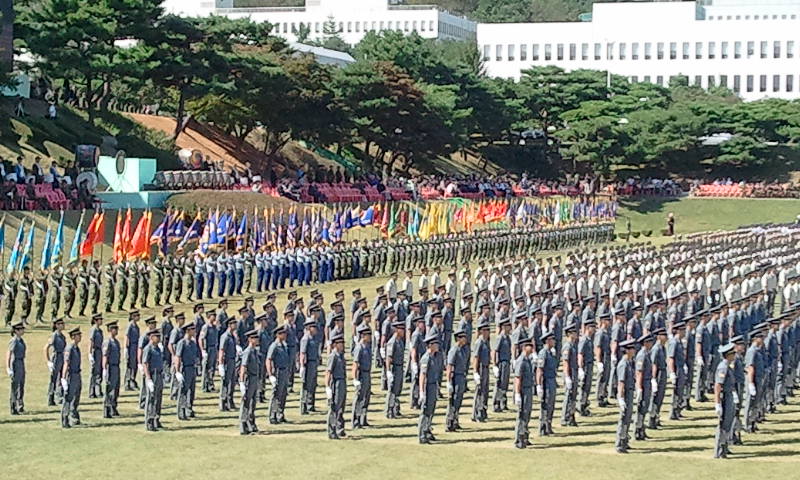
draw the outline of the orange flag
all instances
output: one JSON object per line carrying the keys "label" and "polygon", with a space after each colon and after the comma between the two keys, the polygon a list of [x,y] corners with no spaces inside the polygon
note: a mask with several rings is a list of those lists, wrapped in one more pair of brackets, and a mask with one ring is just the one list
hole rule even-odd
{"label": "orange flag", "polygon": [[151,215],[151,211],[146,211],[139,220],[133,234],[130,245],[130,248],[127,254],[127,258],[131,259],[138,258],[149,258],[149,238],[150,234],[149,229]]}
{"label": "orange flag", "polygon": [[99,212],[95,212],[91,221],[87,228],[85,237],[83,241],[80,246],[80,256],[88,256],[92,255],[93,251],[94,243],[94,238],[96,227],[99,217]]}
{"label": "orange flag", "polygon": [[131,218],[132,214],[130,206],[127,211],[125,220],[122,229],[121,243],[122,245],[122,259],[128,258],[127,255],[130,250],[131,238]]}
{"label": "orange flag", "polygon": [[113,259],[115,263],[119,263],[124,260],[124,246],[122,238],[121,225],[122,217],[121,210],[118,210],[116,221],[114,240],[113,251]]}

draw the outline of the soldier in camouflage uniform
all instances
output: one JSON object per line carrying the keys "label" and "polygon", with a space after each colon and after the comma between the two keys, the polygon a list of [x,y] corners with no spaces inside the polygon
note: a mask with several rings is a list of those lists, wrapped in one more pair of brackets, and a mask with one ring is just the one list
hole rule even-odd
{"label": "soldier in camouflage uniform", "polygon": [[164,288],[164,276],[163,263],[161,257],[155,257],[151,271],[153,278],[154,287],[155,291],[154,296],[154,301],[156,306],[162,306],[162,296]]}
{"label": "soldier in camouflage uniform", "polygon": [[102,285],[104,285],[105,311],[106,313],[110,313],[114,304],[116,288],[115,282],[116,272],[116,268],[114,264],[113,259],[109,259],[108,263],[103,269]]}
{"label": "soldier in camouflage uniform", "polygon": [[74,306],[76,297],[77,276],[76,267],[72,264],[64,275],[62,282],[62,288],[64,299],[64,315],[70,319],[72,316],[72,310]]}
{"label": "soldier in camouflage uniform", "polygon": [[99,304],[101,292],[101,283],[102,281],[100,264],[99,260],[94,260],[88,271],[90,291],[89,293],[90,313],[93,314],[99,313]]}
{"label": "soldier in camouflage uniform", "polygon": [[88,303],[90,278],[88,268],[88,261],[84,259],[80,264],[77,275],[79,308],[78,315],[82,317],[85,316],[85,310]]}

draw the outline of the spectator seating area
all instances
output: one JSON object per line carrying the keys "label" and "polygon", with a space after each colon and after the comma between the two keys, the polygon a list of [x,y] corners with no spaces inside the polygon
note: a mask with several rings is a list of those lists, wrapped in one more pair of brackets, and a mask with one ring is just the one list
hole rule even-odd
{"label": "spectator seating area", "polygon": [[701,197],[749,197],[752,190],[751,188],[737,184],[727,185],[705,184],[697,186],[692,193],[694,196]]}
{"label": "spectator seating area", "polygon": [[184,171],[160,171],[156,173],[154,180],[154,185],[157,189],[166,190],[205,189],[230,189],[236,187],[236,181],[228,172],[214,171],[182,170]]}
{"label": "spectator seating area", "polygon": [[72,189],[69,198],[60,188],[53,188],[52,183],[30,184],[20,184],[9,182],[5,182],[2,187],[3,192],[2,205],[4,210],[24,210],[31,211],[43,209],[54,210],[69,209],[78,198],[77,190]]}

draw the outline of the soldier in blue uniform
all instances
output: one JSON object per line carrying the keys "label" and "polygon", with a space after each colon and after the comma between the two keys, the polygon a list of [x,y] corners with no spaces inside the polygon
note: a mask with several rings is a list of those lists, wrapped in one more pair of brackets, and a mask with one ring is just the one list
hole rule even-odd
{"label": "soldier in blue uniform", "polygon": [[63,318],[58,318],[53,321],[52,334],[45,346],[45,355],[50,377],[48,385],[48,406],[54,406],[58,403],[62,403],[64,394],[61,384],[62,373],[64,361],[64,353],[67,345],[67,341],[63,331],[65,326]]}
{"label": "soldier in blue uniform", "polygon": [[515,447],[519,449],[523,449],[530,445],[529,436],[529,424],[531,415],[534,392],[535,378],[534,366],[531,360],[533,352],[533,343],[532,338],[528,337],[519,339],[518,344],[522,352],[516,359],[514,363],[514,402],[517,407],[517,411],[515,429]]}
{"label": "soldier in blue uniform", "polygon": [[288,331],[285,325],[275,327],[274,333],[274,340],[267,353],[266,362],[267,375],[272,388],[272,395],[269,412],[269,420],[270,424],[286,423],[285,414],[285,405],[289,382],[289,377],[291,370],[290,360],[287,342]]}
{"label": "soldier in blue uniform", "polygon": [[208,393],[215,391],[214,380],[214,374],[216,370],[220,335],[219,334],[219,327],[217,323],[216,313],[213,309],[206,313],[206,321],[199,333],[198,342],[200,349],[202,361],[202,377],[201,381],[202,391]]}
{"label": "soldier in blue uniform", "polygon": [[627,453],[629,446],[629,430],[634,407],[633,403],[635,386],[635,367],[634,356],[636,353],[637,341],[633,339],[629,339],[620,343],[621,351],[625,354],[617,361],[617,394],[616,396],[620,412],[619,418],[617,426],[615,448],[618,453]]}
{"label": "soldier in blue uniform", "polygon": [[[490,365],[492,354],[490,343],[490,326],[488,319],[484,319],[477,325],[478,335],[472,347],[473,379],[476,386],[473,402],[472,422],[486,422],[488,418],[487,412],[489,395],[489,377]],[[510,349],[508,353],[510,358]]]}
{"label": "soldier in blue uniform", "polygon": [[80,415],[78,411],[82,384],[81,377],[81,354],[79,346],[82,334],[77,326],[69,332],[70,339],[71,343],[65,348],[64,355],[64,363],[60,381],[64,394],[61,413],[61,424],[63,428],[70,428],[74,425],[80,425]]}
{"label": "soldier in blue uniform", "polygon": [[304,323],[305,332],[300,342],[299,352],[300,376],[302,380],[302,386],[300,402],[300,414],[303,415],[315,411],[315,396],[316,392],[318,367],[320,362],[320,350],[317,338],[318,325],[313,317],[309,317]]}
{"label": "soldier in blue uniform", "polygon": [[244,333],[248,343],[247,347],[243,350],[241,364],[237,373],[239,388],[242,397],[241,399],[239,421],[241,435],[256,434],[258,430],[256,423],[255,411],[257,402],[257,398],[260,382],[259,380],[262,360],[258,351],[260,339],[257,330],[250,330]]}
{"label": "soldier in blue uniform", "polygon": [[[649,438],[646,433],[645,426],[645,419],[648,414],[654,385],[652,360],[651,359],[651,351],[653,343],[655,339],[653,333],[648,333],[639,338],[639,342],[642,346],[635,356],[635,365],[636,387],[634,400],[636,404],[635,440],[645,440]],[[656,328],[656,333],[664,329],[662,328]]]}
{"label": "soldier in blue uniform", "polygon": [[624,354],[619,347],[620,343],[626,339],[626,319],[624,310],[619,309],[613,312],[614,322],[611,327],[610,344],[610,376],[608,384],[608,398],[616,399],[617,388],[616,367],[618,360]]}
{"label": "soldier in blue uniform", "polygon": [[327,422],[327,431],[329,439],[338,439],[346,437],[344,426],[344,409],[346,402],[346,361],[344,355],[344,334],[341,332],[336,332],[331,338],[333,349],[329,355],[325,376],[325,384],[326,394],[329,404],[329,410]]}
{"label": "soldier in blue uniform", "polygon": [[129,323],[126,330],[125,339],[126,368],[125,371],[125,391],[137,391],[139,387],[136,380],[138,361],[138,347],[140,339],[140,329],[138,325],[138,321],[140,317],[140,311],[134,310],[129,313]]}
{"label": "soldier in blue uniform", "polygon": [[656,429],[661,426],[660,417],[660,412],[666,393],[668,375],[667,370],[666,344],[667,340],[667,333],[665,328],[658,328],[653,333],[656,337],[656,343],[651,348],[650,354],[651,358],[652,378],[651,382],[652,394],[652,398],[650,404],[650,419],[648,428],[652,429]]}
{"label": "soldier in blue uniform", "polygon": [[[493,412],[501,412],[507,410],[507,398],[506,393],[509,386],[511,369],[512,351],[511,322],[509,318],[504,318],[499,320],[498,324],[500,332],[497,341],[493,354],[493,372],[496,380],[493,398]],[[488,324],[488,317],[484,321]]]}
{"label": "soldier in blue uniform", "polygon": [[589,408],[592,382],[593,378],[595,350],[593,342],[596,329],[596,323],[592,315],[583,321],[583,333],[580,338],[578,344],[578,389],[579,393],[578,406],[578,410],[582,416],[592,416]]}
{"label": "soldier in blue uniform", "polygon": [[685,362],[685,353],[682,341],[685,331],[685,323],[681,321],[673,323],[672,328],[673,337],[668,341],[667,348],[667,359],[668,373],[670,381],[673,385],[672,399],[670,413],[670,420],[679,420],[682,416],[681,412],[684,405],[683,397],[685,390],[684,384],[685,384],[688,368]]}
{"label": "soldier in blue uniform", "polygon": [[102,348],[102,370],[106,385],[104,403],[103,418],[111,418],[120,414],[117,409],[120,387],[120,363],[122,354],[120,344],[117,338],[119,330],[117,322],[111,322],[107,324],[109,336]]}
{"label": "soldier in blue uniform", "polygon": [[103,321],[102,314],[99,313],[92,316],[91,322],[93,327],[90,329],[89,360],[91,368],[89,386],[89,398],[98,398],[102,396],[102,359],[103,337],[101,328]]}
{"label": "soldier in blue uniform", "polygon": [[220,338],[217,365],[218,370],[221,380],[221,384],[219,402],[219,407],[220,411],[230,411],[235,410],[233,396],[234,384],[236,376],[237,352],[237,344],[235,336],[237,321],[234,317],[227,320],[227,328]]}
{"label": "soldier in blue uniform", "polygon": [[463,350],[466,343],[466,332],[459,330],[454,333],[456,339],[456,343],[452,345],[447,355],[446,376],[449,399],[446,422],[446,431],[453,432],[461,428],[459,422],[459,414],[462,403],[466,387],[466,379],[467,369],[469,362],[469,355]]}
{"label": "soldier in blue uniform", "polygon": [[197,365],[201,357],[200,349],[196,340],[196,327],[194,323],[188,323],[182,327],[183,331],[183,336],[178,342],[175,347],[175,369],[179,387],[177,398],[177,415],[179,420],[187,420],[195,416],[194,407],[195,391],[197,372]]}
{"label": "soldier in blue uniform", "polygon": [[736,399],[735,384],[734,344],[730,343],[719,347],[719,352],[722,358],[717,366],[714,378],[714,393],[715,411],[719,419],[715,436],[715,445],[714,458],[726,458],[729,453],[728,444],[731,437],[734,420]]}
{"label": "soldier in blue uniform", "polygon": [[144,369],[146,397],[145,415],[146,431],[156,431],[163,427],[160,421],[164,382],[164,372],[167,368],[164,362],[162,351],[163,347],[160,346],[161,338],[161,330],[155,329],[148,332],[149,343],[144,349],[142,353],[142,361]]}
{"label": "soldier in blue uniform", "polygon": [[419,374],[419,362],[426,349],[424,341],[426,331],[425,320],[423,316],[417,316],[415,319],[416,327],[411,335],[409,342],[409,365],[411,388],[410,400],[412,409],[420,409],[419,397],[420,393]]}
{"label": "soldier in blue uniform", "polygon": [[539,432],[541,436],[553,435],[552,422],[554,412],[557,386],[556,380],[558,364],[558,358],[555,348],[555,337],[554,333],[549,331],[542,334],[541,341],[543,346],[537,354],[536,387],[536,393],[540,400],[541,405],[540,410],[540,425]]}
{"label": "soldier in blue uniform", "polygon": [[736,383],[733,396],[736,407],[735,411],[733,428],[731,432],[731,442],[736,445],[742,445],[741,434],[743,427],[741,416],[742,404],[746,380],[745,376],[744,357],[746,350],[745,340],[743,335],[737,335],[731,338],[731,343],[734,344],[736,354],[734,358],[734,374]]}
{"label": "soldier in blue uniform", "polygon": [[705,311],[700,315],[700,323],[696,326],[694,337],[695,349],[695,359],[694,363],[697,371],[695,380],[694,393],[694,400],[697,402],[703,402],[707,401],[706,392],[706,387],[712,360],[712,348],[711,329],[709,322],[711,316],[711,312]]}
{"label": "soldier in blue uniform", "polygon": [[21,320],[11,325],[12,337],[9,343],[6,359],[7,372],[11,381],[10,396],[10,409],[11,415],[18,415],[24,412],[24,394],[26,375],[25,361],[27,348],[23,338],[25,331],[25,325]]}
{"label": "soldier in blue uniform", "polygon": [[359,339],[353,351],[352,379],[355,392],[353,407],[352,425],[354,429],[358,428],[362,428],[370,426],[367,420],[367,416],[371,392],[371,388],[372,332],[367,322],[359,324],[357,331]]}
{"label": "soldier in blue uniform", "polygon": [[596,370],[597,370],[596,391],[596,398],[598,407],[604,407],[608,406],[608,386],[611,373],[611,350],[610,311],[606,311],[597,315],[600,323],[593,340]]}
{"label": "soldier in blue uniform", "polygon": [[438,350],[440,346],[440,338],[438,334],[434,332],[428,332],[425,339],[427,349],[420,359],[419,372],[420,397],[419,401],[421,408],[420,416],[418,426],[418,439],[421,444],[428,444],[435,439],[432,432],[432,422],[438,398],[438,388],[442,372],[442,363],[438,354]]}
{"label": "soldier in blue uniform", "polygon": [[757,431],[758,414],[760,394],[759,389],[763,383],[763,379],[765,368],[762,354],[760,350],[763,348],[763,340],[765,333],[765,329],[763,324],[757,324],[750,333],[751,344],[747,351],[745,356],[746,396],[744,406],[744,430],[749,433]]}
{"label": "soldier in blue uniform", "polygon": [[150,343],[149,334],[148,332],[156,328],[156,318],[151,316],[145,319],[145,323],[146,329],[144,334],[140,336],[137,352],[137,367],[142,376],[143,387],[140,389],[139,400],[139,409],[144,411],[146,403],[146,398],[147,390],[144,386],[144,381],[146,377],[144,371],[144,367],[142,363],[142,354],[145,347]]}
{"label": "soldier in blue uniform", "polygon": [[384,409],[384,413],[387,418],[397,418],[401,415],[400,410],[400,402],[399,398],[402,393],[402,389],[404,378],[403,368],[404,364],[405,340],[405,321],[398,319],[391,324],[393,331],[385,346],[385,366],[387,385],[387,395]]}
{"label": "soldier in blue uniform", "polygon": [[578,376],[578,364],[577,325],[573,323],[569,323],[563,328],[566,335],[566,341],[563,345],[561,353],[562,371],[564,379],[564,398],[562,406],[561,426],[577,426],[575,418],[575,414],[577,398]]}

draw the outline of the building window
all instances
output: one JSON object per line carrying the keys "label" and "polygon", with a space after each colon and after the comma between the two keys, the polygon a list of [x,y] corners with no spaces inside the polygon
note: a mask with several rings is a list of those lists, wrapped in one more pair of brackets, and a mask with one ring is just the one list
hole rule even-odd
{"label": "building window", "polygon": [[646,83],[650,83],[651,81],[651,77],[649,75],[645,75],[643,78],[643,81]]}
{"label": "building window", "polygon": [[742,42],[738,41],[734,43],[734,58],[739,60],[742,56]]}
{"label": "building window", "polygon": [[576,44],[572,43],[569,47],[569,59],[572,61],[576,60],[576,53],[577,55],[576,48],[577,48]]}
{"label": "building window", "polygon": [[695,59],[702,59],[703,43],[701,42],[696,42],[695,45]]}
{"label": "building window", "polygon": [[781,42],[779,41],[774,41],[773,44],[773,58],[777,59],[781,57]]}
{"label": "building window", "polygon": [[534,61],[538,61],[540,56],[539,51],[539,45],[535,43],[532,47],[532,60]]}
{"label": "building window", "polygon": [[645,43],[645,48],[644,59],[649,61],[652,57],[652,44],[648,42]]}
{"label": "building window", "polygon": [[412,31],[417,31],[418,29],[418,22],[416,21],[412,21]]}
{"label": "building window", "polygon": [[491,47],[490,45],[484,45],[483,48],[483,61],[490,61]]}
{"label": "building window", "polygon": [[347,31],[348,33],[352,32],[352,22],[347,22]]}
{"label": "building window", "polygon": [[314,31],[315,33],[319,33],[320,31],[320,24],[319,22],[315,22],[314,27]]}
{"label": "building window", "polygon": [[707,88],[711,88],[715,86],[715,76],[713,75],[708,75],[707,78]]}
{"label": "building window", "polygon": [[721,45],[721,58],[723,59],[727,59],[728,57],[728,50],[729,42],[722,42]]}
{"label": "building window", "polygon": [[760,16],[758,15],[754,15],[754,20],[759,20]]}
{"label": "building window", "polygon": [[409,32],[409,21],[405,21],[404,23],[404,27],[403,28],[404,32]]}
{"label": "building window", "polygon": [[727,81],[728,76],[726,75],[720,75],[719,86],[727,88],[728,86],[728,79]]}
{"label": "building window", "polygon": [[510,43],[507,47],[508,60],[511,61],[515,61],[515,45]]}
{"label": "building window", "polygon": [[621,60],[625,60],[626,58],[626,47],[627,47],[626,43],[620,43],[619,46],[619,59]]}
{"label": "building window", "polygon": [[795,42],[793,41],[787,41],[786,46],[786,58],[794,58],[794,54]]}
{"label": "building window", "polygon": [[754,90],[754,76],[752,75],[747,75],[746,80],[746,91],[749,92],[753,92]]}
{"label": "building window", "polygon": [[435,30],[434,27],[434,21],[431,20],[429,23],[429,30],[433,32]]}
{"label": "building window", "polygon": [[496,61],[502,61],[503,53],[503,46],[501,45],[496,45],[495,50],[496,48],[496,55],[495,53]]}
{"label": "building window", "polygon": [[557,60],[562,61],[564,58],[564,45],[562,44],[557,44]]}
{"label": "building window", "polygon": [[714,42],[709,42],[708,45],[708,58],[710,59],[714,59],[716,54],[716,43]]}
{"label": "building window", "polygon": [[638,60],[639,58],[639,43],[635,41],[632,45],[632,51],[631,56],[632,60]]}
{"label": "building window", "polygon": [[638,76],[632,76],[630,79],[631,83],[638,83]]}
{"label": "building window", "polygon": [[599,43],[595,43],[594,46],[594,60],[601,60],[601,44]]}
{"label": "building window", "polygon": [[420,22],[420,31],[425,32],[426,30],[426,25],[425,21],[421,21],[423,22]]}
{"label": "building window", "polygon": [[662,42],[658,42],[657,45],[657,59],[661,60],[664,59],[664,43]]}
{"label": "building window", "polygon": [[606,46],[606,59],[608,60],[612,60],[614,59],[613,48],[614,43],[607,43]]}
{"label": "building window", "polygon": [[748,41],[747,44],[747,59],[752,58],[752,57],[755,53],[755,49],[754,42],[752,41]]}
{"label": "building window", "polygon": [[338,30],[339,32],[343,32],[344,30],[344,24],[343,22],[339,22],[338,26]]}
{"label": "building window", "polygon": [[[384,30],[384,23],[385,22],[381,21],[379,23],[379,30],[382,31]],[[390,27],[389,28],[390,30]]]}
{"label": "building window", "polygon": [[759,91],[762,92],[766,92],[767,90],[767,75],[760,75]]}
{"label": "building window", "polygon": [[735,75],[733,78],[733,91],[736,93],[740,93],[741,89],[741,84],[740,75]]}
{"label": "building window", "polygon": [[767,58],[768,54],[767,55],[768,47],[768,42],[766,41],[761,41],[760,44],[760,58],[764,59]]}
{"label": "building window", "polygon": [[[355,22],[355,30],[356,32],[360,32],[360,28],[361,22],[357,22],[359,21]],[[366,22],[365,24],[365,31],[366,29]]]}
{"label": "building window", "polygon": [[545,44],[545,53],[544,57],[545,61],[550,61],[552,57],[552,45],[550,44]]}
{"label": "building window", "polygon": [[793,75],[786,75],[785,79],[786,87],[786,92],[793,92],[793,79],[794,79]]}
{"label": "building window", "polygon": [[656,84],[661,85],[659,86],[664,86],[664,80],[663,76],[660,75],[656,77]]}
{"label": "building window", "polygon": [[773,92],[777,92],[780,91],[780,75],[773,75]]}
{"label": "building window", "polygon": [[690,44],[687,42],[683,42],[682,45],[682,57],[685,61],[686,60],[690,58]]}
{"label": "building window", "polygon": [[670,45],[670,59],[673,60],[677,59],[677,43],[675,42],[671,42]]}
{"label": "building window", "polygon": [[581,61],[585,61],[589,60],[589,44],[587,43],[582,43],[581,46]]}
{"label": "building window", "polygon": [[696,86],[701,86],[702,82],[702,78],[700,75],[696,75],[695,77],[694,75],[694,81],[693,85]]}
{"label": "building window", "polygon": [[520,61],[527,61],[527,44],[521,44],[520,47]]}

